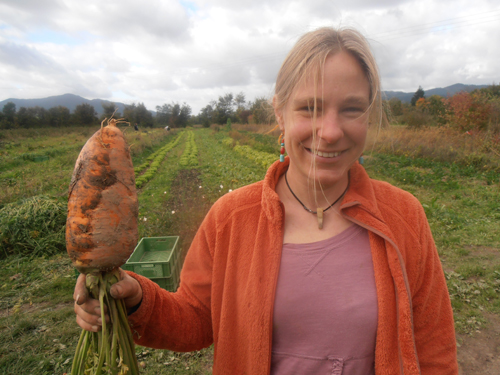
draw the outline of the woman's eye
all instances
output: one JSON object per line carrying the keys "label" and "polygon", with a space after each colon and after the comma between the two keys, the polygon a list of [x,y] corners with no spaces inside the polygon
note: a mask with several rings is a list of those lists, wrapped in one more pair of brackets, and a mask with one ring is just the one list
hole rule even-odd
{"label": "woman's eye", "polygon": [[321,112],[321,108],[312,106],[305,106],[301,108],[301,112],[302,111],[310,113],[314,113],[315,109],[317,114],[318,114]]}
{"label": "woman's eye", "polygon": [[364,111],[363,108],[357,107],[349,107],[345,109],[347,113],[348,112],[362,112]]}
{"label": "woman's eye", "polygon": [[304,105],[306,106],[301,107],[300,110],[302,111],[309,112],[313,112],[314,110],[314,106]]}

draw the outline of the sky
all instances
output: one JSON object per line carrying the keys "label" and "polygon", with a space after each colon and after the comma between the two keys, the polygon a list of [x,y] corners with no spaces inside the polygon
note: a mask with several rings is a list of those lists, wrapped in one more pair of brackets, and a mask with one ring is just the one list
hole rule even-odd
{"label": "sky", "polygon": [[414,92],[421,86],[424,90],[456,84],[491,84],[500,82],[500,2],[495,0],[334,0],[113,0],[0,0],[0,100],[11,98],[30,99],[70,93],[90,99],[103,99],[129,104],[143,102],[150,111],[166,103],[188,103],[196,114],[211,101],[228,93],[244,93],[248,102],[260,97],[272,98],[276,74],[287,53],[302,34],[323,26],[356,28],[369,40],[380,70],[383,90]]}

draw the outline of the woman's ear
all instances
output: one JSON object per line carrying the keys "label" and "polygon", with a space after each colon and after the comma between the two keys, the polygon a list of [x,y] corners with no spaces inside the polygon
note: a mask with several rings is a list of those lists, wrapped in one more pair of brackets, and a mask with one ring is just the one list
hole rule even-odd
{"label": "woman's ear", "polygon": [[276,96],[273,96],[272,104],[273,106],[275,117],[281,131],[284,132],[284,123],[283,114],[282,110],[278,110],[276,104],[277,101]]}

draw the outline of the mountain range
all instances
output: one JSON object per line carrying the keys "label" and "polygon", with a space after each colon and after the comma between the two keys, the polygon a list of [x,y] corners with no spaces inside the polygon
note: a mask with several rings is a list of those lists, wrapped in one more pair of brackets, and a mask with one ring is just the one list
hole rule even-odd
{"label": "mountain range", "polygon": [[[48,109],[58,106],[63,106],[68,108],[72,113],[78,105],[85,103],[92,105],[100,117],[104,111],[101,103],[113,103],[107,100],[96,99],[90,100],[74,94],[63,94],[65,95],[51,96],[46,98],[34,99],[22,99],[10,98],[0,102],[0,111],[7,102],[13,102],[16,106],[17,110],[22,107],[28,108],[38,106]],[[428,97],[435,95],[446,97],[461,91],[465,91],[469,92],[478,89],[488,87],[488,85],[473,85],[455,84],[447,87],[425,90],[425,96]],[[394,97],[398,98],[403,102],[409,103],[415,92],[387,91],[383,91],[383,98],[388,100]],[[124,113],[125,103],[113,102],[122,115]],[[154,114],[154,111],[150,111]]]}
{"label": "mountain range", "polygon": [[[490,85],[466,85],[458,83],[453,85],[442,88],[437,88],[426,90],[424,89],[426,99],[427,98],[433,95],[437,95],[445,98],[459,92],[465,91],[470,92],[474,90],[488,87]],[[388,91],[383,91],[383,98],[389,100],[394,97],[398,98],[403,102],[410,103],[413,96],[415,92]]]}
{"label": "mountain range", "polygon": [[46,98],[32,99],[24,99],[10,98],[0,102],[0,111],[6,103],[13,102],[16,106],[16,110],[22,107],[28,108],[38,106],[48,109],[59,106],[63,106],[69,109],[72,114],[77,106],[85,103],[93,106],[99,116],[103,114],[104,110],[101,103],[109,104],[114,103],[117,108],[119,113],[123,114],[124,112],[125,104],[117,102],[112,102],[108,100],[95,99],[91,100],[72,94],[62,94],[64,95],[52,96]]}

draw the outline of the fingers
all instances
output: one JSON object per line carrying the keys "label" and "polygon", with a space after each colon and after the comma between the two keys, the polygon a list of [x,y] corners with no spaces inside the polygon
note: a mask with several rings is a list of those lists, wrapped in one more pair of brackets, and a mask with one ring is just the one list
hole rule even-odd
{"label": "fingers", "polygon": [[[102,325],[102,314],[98,299],[97,300],[89,298],[87,302],[80,305],[75,302],[74,306],[74,310],[76,314],[76,319],[77,323],[81,328],[86,330],[95,332],[100,330]],[[107,313],[107,308],[104,306],[105,320],[108,324],[110,321],[109,315]]]}
{"label": "fingers", "polygon": [[[77,324],[84,330],[96,332],[100,330],[102,325],[102,321],[100,305],[98,300],[91,298],[85,285],[86,278],[84,274],[80,274],[77,280],[73,296],[75,301],[74,308]],[[106,322],[109,322],[109,315],[105,315]],[[107,309],[106,306],[104,312],[107,313]]]}
{"label": "fingers", "polygon": [[[88,307],[94,304],[88,303],[84,305],[78,305],[75,300],[74,309],[76,316],[76,320],[78,325],[84,330],[96,332],[100,330],[102,325],[102,321],[100,315],[95,313],[95,309]],[[88,312],[85,308],[89,308]]]}
{"label": "fingers", "polygon": [[[85,285],[85,275],[82,274],[78,277],[73,296],[75,301],[74,308],[77,324],[84,330],[95,332],[101,330],[102,324],[101,308],[98,301],[90,296]],[[120,269],[120,274],[121,280],[113,285],[110,289],[111,296],[116,299],[123,299],[126,307],[129,308],[136,306],[142,301],[142,289],[138,281],[130,276],[124,271]],[[107,324],[110,320],[107,311],[107,307],[104,306],[105,317]]]}
{"label": "fingers", "polygon": [[110,289],[110,293],[113,298],[118,299],[123,299],[125,304],[127,308],[135,306],[141,302],[142,298],[142,289],[138,281],[129,275],[124,271],[120,268],[120,274],[121,280],[113,285]]}
{"label": "fingers", "polygon": [[85,285],[85,281],[86,279],[84,274],[80,274],[77,280],[74,293],[73,298],[77,304],[81,305],[82,304],[88,299],[88,293],[87,289]]}

